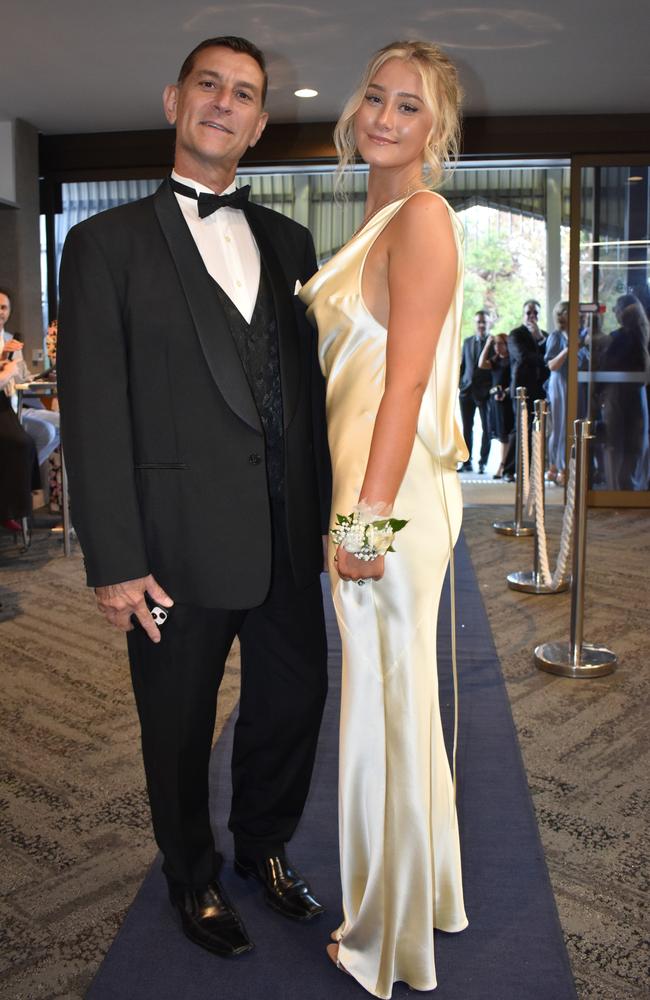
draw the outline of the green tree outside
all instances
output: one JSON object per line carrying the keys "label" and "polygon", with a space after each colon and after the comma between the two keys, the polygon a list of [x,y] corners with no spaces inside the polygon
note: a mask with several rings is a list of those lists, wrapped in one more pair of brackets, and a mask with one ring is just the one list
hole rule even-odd
{"label": "green tree outside", "polygon": [[519,234],[507,236],[497,232],[472,233],[468,235],[465,262],[464,303],[462,321],[462,336],[466,337],[474,333],[474,315],[478,309],[488,309],[493,321],[492,332],[508,332],[521,323],[523,302],[529,298],[537,298],[543,305],[545,298],[545,242],[543,238],[531,239],[529,235]]}

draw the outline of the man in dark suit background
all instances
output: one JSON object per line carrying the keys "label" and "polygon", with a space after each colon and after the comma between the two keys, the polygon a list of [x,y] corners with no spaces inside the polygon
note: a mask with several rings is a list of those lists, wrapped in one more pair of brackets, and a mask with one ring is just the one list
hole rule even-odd
{"label": "man in dark suit background", "polygon": [[[263,54],[244,38],[220,37],[203,42],[186,58],[177,83],[164,91],[165,114],[176,129],[175,170],[153,196],[93,217],[70,231],[62,260],[58,362],[63,434],[74,522],[84,552],[87,578],[108,621],[126,631],[154,831],[162,853],[171,898],[188,938],[217,954],[236,955],[252,947],[245,928],[217,880],[223,857],[216,851],[208,814],[208,767],[218,691],[227,654],[236,634],[241,646],[241,697],[232,758],[233,793],[229,827],[234,836],[236,871],[262,882],[267,903],[286,916],[305,921],[323,912],[306,881],[287,862],[285,847],[300,819],[309,784],[326,690],[326,646],[319,577],[329,512],[329,464],[325,434],[323,381],[317,365],[315,337],[293,292],[317,270],[313,244],[308,231],[281,215],[251,203],[233,188],[239,158],[263,134],[267,80]],[[158,629],[145,598],[167,610],[168,620]]]}
{"label": "man in dark suit background", "polygon": [[[550,375],[544,360],[547,334],[538,324],[541,306],[537,300],[527,300],[523,306],[523,321],[521,325],[510,332],[508,338],[508,348],[511,366],[511,383],[510,388],[516,427],[517,411],[516,388],[523,385],[527,391],[528,433],[529,455],[532,438],[532,427],[534,411],[534,401],[545,397],[544,384]],[[516,430],[512,429],[508,457],[504,466],[504,478],[512,481],[515,477],[516,451],[515,443]]]}
{"label": "man in dark suit background", "polygon": [[545,396],[544,386],[549,374],[544,361],[547,333],[538,326],[541,305],[535,300],[527,300],[523,307],[523,323],[509,333],[508,346],[511,363],[511,392],[514,406],[516,387],[523,386],[527,389],[529,403],[531,407],[534,400]]}
{"label": "man in dark suit background", "polygon": [[482,429],[482,435],[479,466],[479,473],[483,473],[489,456],[490,442],[488,423],[488,403],[491,384],[491,374],[489,370],[479,368],[478,361],[486,342],[489,331],[489,312],[480,309],[475,315],[475,334],[465,339],[462,346],[459,394],[464,439],[470,456],[460,467],[460,471],[472,471],[473,426],[476,409],[479,410]]}

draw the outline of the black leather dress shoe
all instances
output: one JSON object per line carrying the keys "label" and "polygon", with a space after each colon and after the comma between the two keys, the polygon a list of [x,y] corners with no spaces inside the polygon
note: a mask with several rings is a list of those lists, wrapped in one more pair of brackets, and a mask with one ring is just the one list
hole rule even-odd
{"label": "black leather dress shoe", "polygon": [[234,863],[235,870],[242,878],[253,877],[265,887],[265,900],[269,906],[286,916],[296,920],[307,921],[323,913],[325,909],[315,898],[308,883],[290,865],[286,860],[276,855],[257,862],[241,857],[237,858]]}
{"label": "black leather dress shoe", "polygon": [[220,956],[232,957],[249,951],[253,946],[238,914],[227,899],[219,882],[215,878],[205,889],[199,890],[170,886],[170,899],[173,906],[179,911],[183,932],[194,943]]}

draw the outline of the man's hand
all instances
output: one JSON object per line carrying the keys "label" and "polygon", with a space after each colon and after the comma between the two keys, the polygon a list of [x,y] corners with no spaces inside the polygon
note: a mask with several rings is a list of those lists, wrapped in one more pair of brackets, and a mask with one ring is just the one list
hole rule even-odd
{"label": "man's hand", "polygon": [[95,588],[98,607],[109,623],[126,632],[131,631],[134,627],[130,616],[135,616],[151,640],[156,643],[160,642],[161,634],[152,617],[144,597],[146,592],[157,603],[168,608],[173,606],[173,601],[156,581],[151,574],[143,578],[139,578],[112,585]]}
{"label": "man's hand", "polygon": [[542,334],[540,328],[537,322],[534,318],[529,318],[525,324],[536,340],[541,340]]}
{"label": "man's hand", "polygon": [[5,341],[2,349],[3,353],[7,353],[19,351],[22,351],[24,346],[22,342],[14,338],[13,338],[8,341]]}

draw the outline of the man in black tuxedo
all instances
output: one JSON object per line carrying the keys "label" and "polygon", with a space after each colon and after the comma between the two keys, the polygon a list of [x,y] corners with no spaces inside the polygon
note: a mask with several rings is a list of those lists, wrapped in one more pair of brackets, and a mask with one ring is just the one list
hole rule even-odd
{"label": "man in black tuxedo", "polygon": [[[547,333],[539,327],[540,303],[536,300],[527,300],[523,306],[523,321],[521,325],[510,332],[508,338],[508,348],[511,366],[511,383],[510,390],[516,425],[517,411],[516,388],[523,385],[527,391],[528,431],[529,455],[532,439],[532,426],[534,411],[534,401],[545,397],[544,384],[548,378],[549,372],[544,361]],[[515,446],[516,430],[512,429],[507,459],[504,465],[504,478],[512,481],[515,477],[516,450]]]}
{"label": "man in black tuxedo", "polygon": [[478,408],[482,427],[482,435],[479,466],[479,473],[483,473],[489,456],[490,442],[488,423],[488,403],[491,384],[491,375],[489,370],[479,368],[478,361],[485,346],[489,329],[489,313],[483,309],[475,313],[475,334],[465,339],[462,346],[459,394],[464,439],[470,455],[460,468],[460,471],[472,471],[473,426],[476,409]]}
{"label": "man in black tuxedo", "polygon": [[[175,170],[152,197],[100,214],[75,227],[68,236],[62,262],[58,363],[63,432],[74,522],[84,553],[88,580],[108,621],[127,632],[132,678],[141,725],[143,754],[155,836],[162,852],[171,897],[188,938],[218,955],[236,955],[252,947],[246,929],[217,881],[222,858],[215,848],[208,812],[208,768],[218,692],[228,652],[236,634],[241,645],[241,695],[232,760],[233,793],[229,827],[234,836],[236,871],[262,882],[267,903],[285,916],[307,921],[323,911],[307,883],[288,863],[284,849],[299,821],[309,785],[326,690],[326,645],[319,577],[329,510],[329,464],[324,426],[324,395],[313,334],[294,291],[317,270],[313,244],[308,231],[281,215],[252,203],[233,184],[239,158],[263,134],[267,80],[263,54],[244,38],[220,37],[203,42],[186,58],[177,83],[164,91],[165,114],[176,129]],[[146,596],[169,616],[159,629],[146,604]]]}
{"label": "man in black tuxedo", "polygon": [[509,333],[508,346],[511,365],[511,393],[514,407],[516,407],[515,391],[518,386],[526,386],[530,408],[536,399],[545,397],[544,384],[548,378],[549,373],[544,361],[547,333],[538,326],[540,304],[535,300],[528,300],[523,305],[523,323]]}

